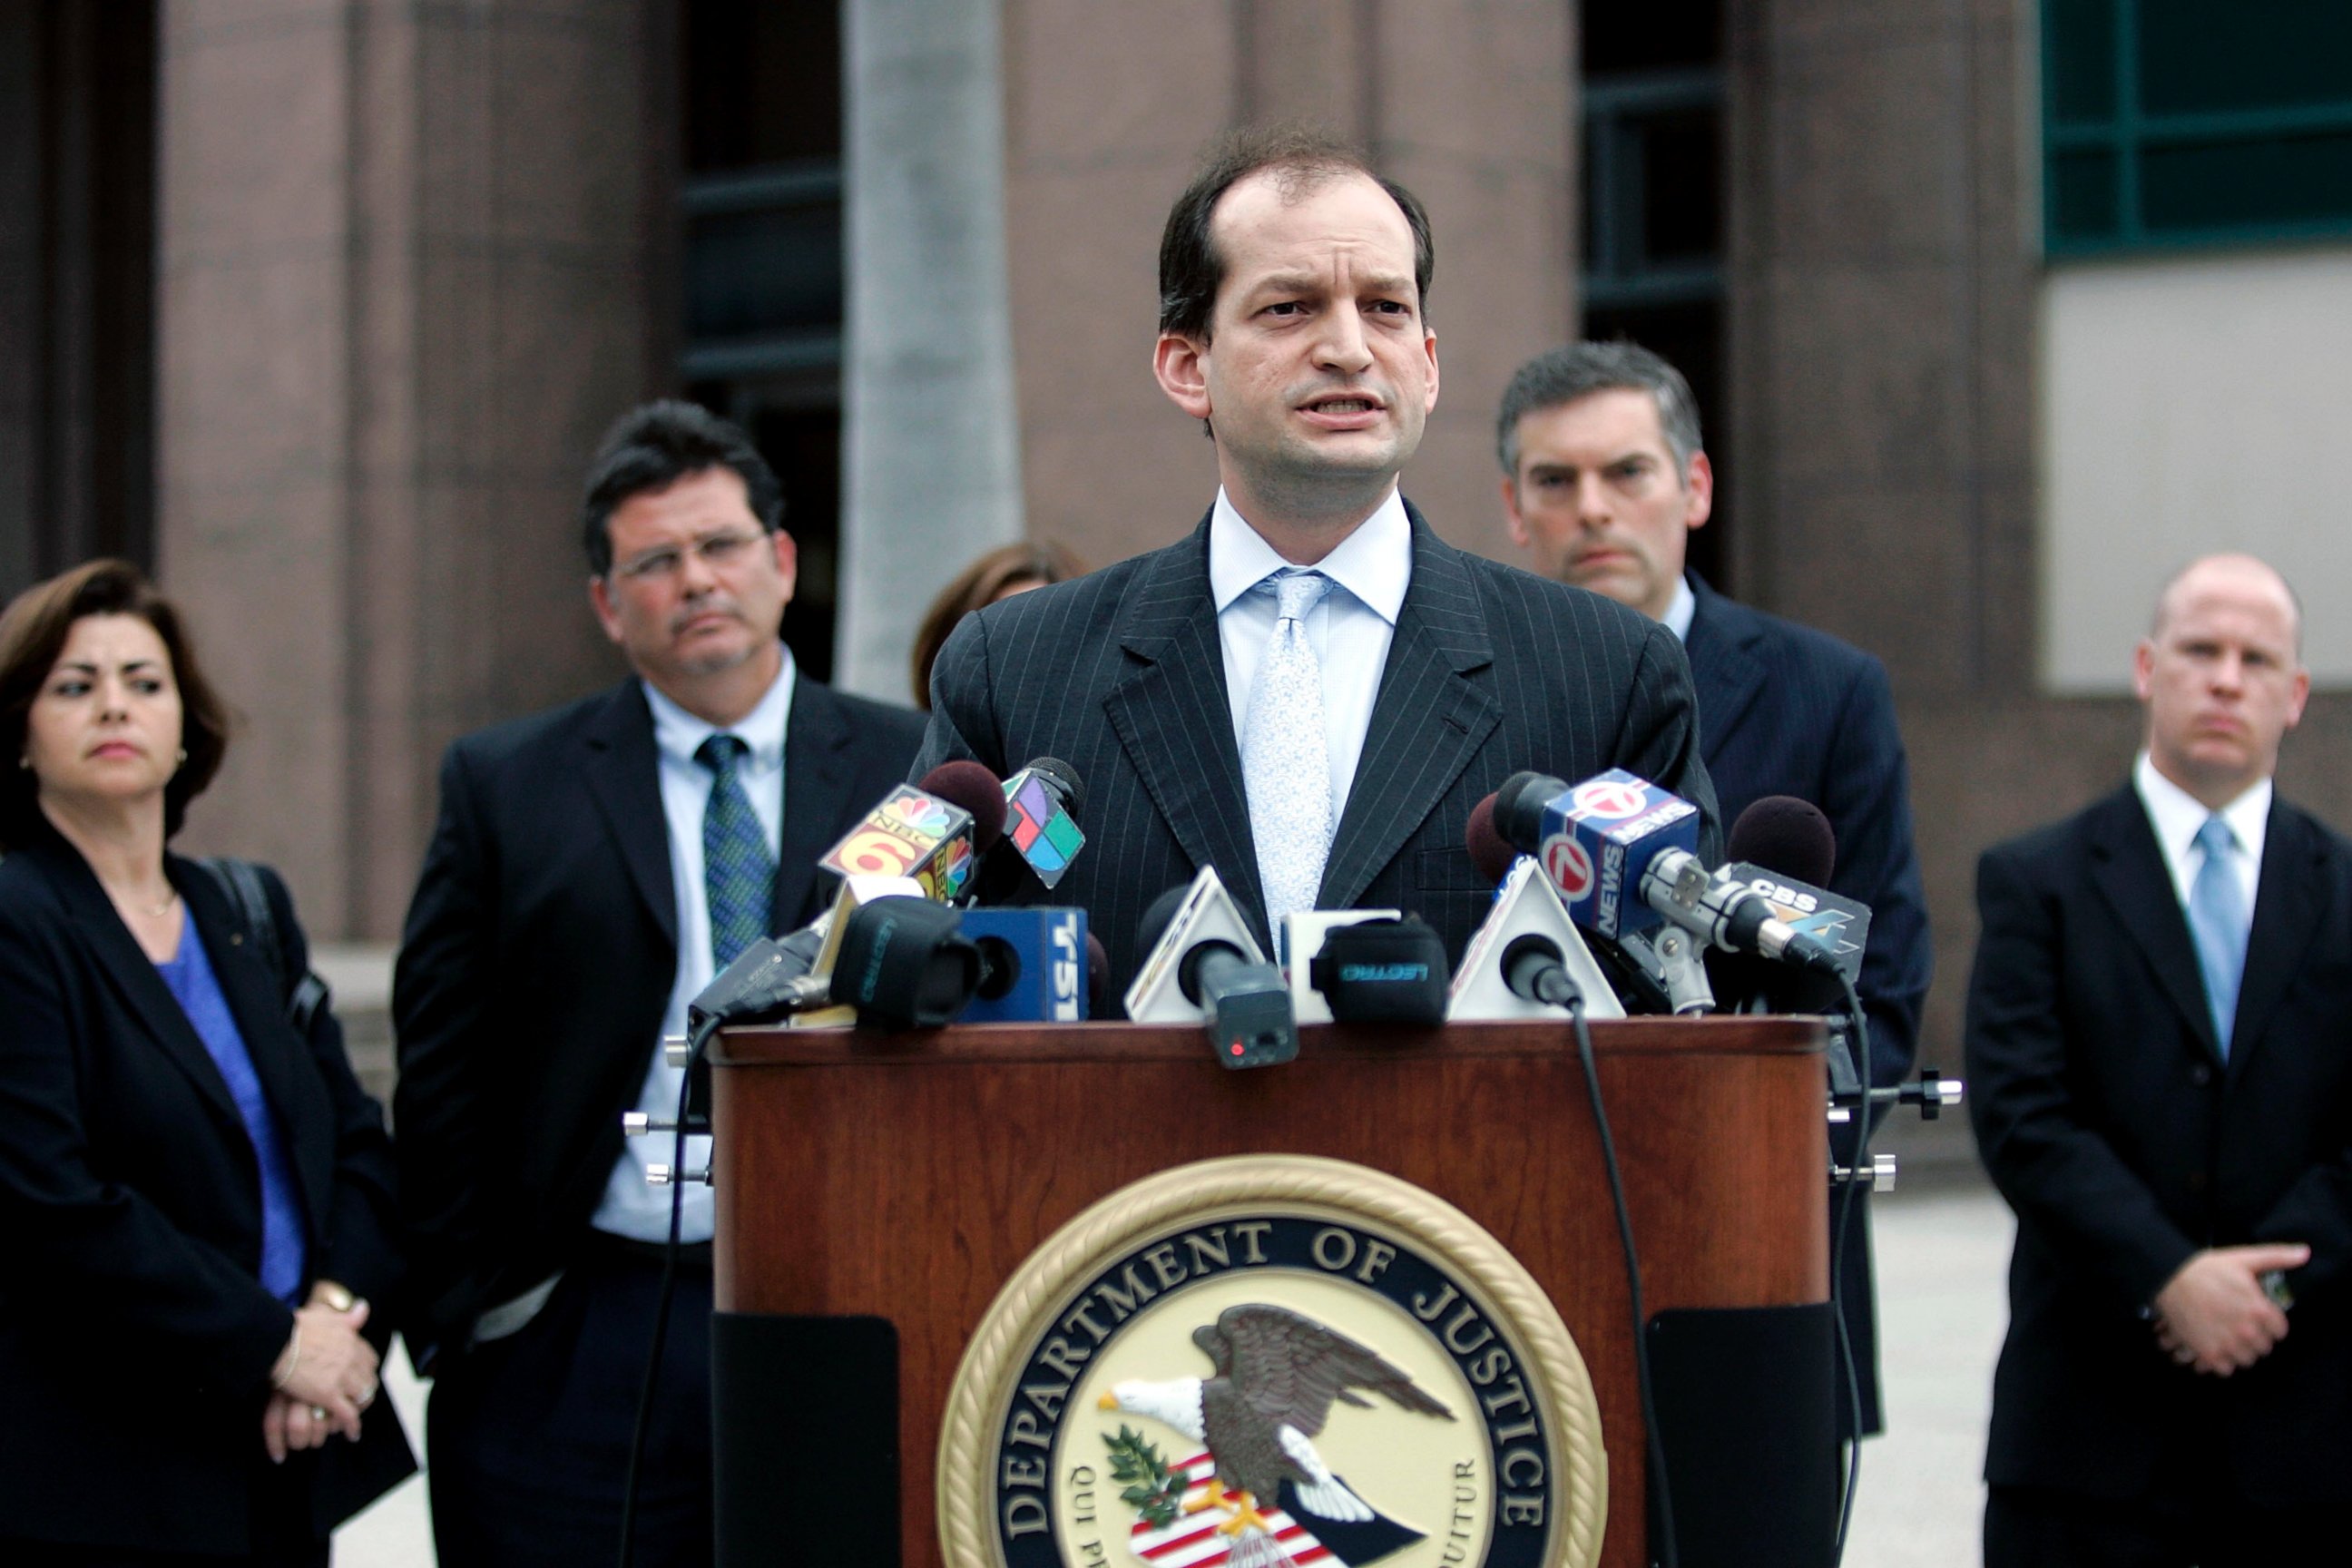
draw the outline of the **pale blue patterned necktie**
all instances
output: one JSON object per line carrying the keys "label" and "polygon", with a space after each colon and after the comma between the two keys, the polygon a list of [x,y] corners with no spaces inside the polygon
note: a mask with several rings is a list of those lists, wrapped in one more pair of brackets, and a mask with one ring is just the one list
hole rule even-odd
{"label": "pale blue patterned necktie", "polygon": [[2200,827],[2194,842],[2203,850],[2203,860],[2190,888],[2188,916],[2221,1056],[2228,1058],[2251,925],[2241,884],[2231,863],[2235,839],[2227,823],[2216,813]]}
{"label": "pale blue patterned necktie", "polygon": [[1334,829],[1321,668],[1303,621],[1331,584],[1320,573],[1285,570],[1268,577],[1259,586],[1271,588],[1278,597],[1277,621],[1259,664],[1244,720],[1242,754],[1244,778],[1269,926],[1276,930],[1286,913],[1314,909]]}
{"label": "pale blue patterned necktie", "polygon": [[760,823],[736,773],[750,747],[740,737],[719,732],[706,739],[695,752],[696,760],[715,773],[703,824],[704,870],[714,969],[722,972],[748,946],[764,935],[777,870]]}

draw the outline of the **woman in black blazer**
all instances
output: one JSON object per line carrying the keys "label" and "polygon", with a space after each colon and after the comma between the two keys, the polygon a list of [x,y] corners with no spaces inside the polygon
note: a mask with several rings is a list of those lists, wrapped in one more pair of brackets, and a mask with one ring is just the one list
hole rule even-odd
{"label": "woman in black blazer", "polygon": [[377,1383],[387,1323],[373,1310],[398,1285],[392,1157],[379,1110],[353,1079],[332,1015],[318,1007],[302,1033],[289,1019],[289,978],[307,973],[307,953],[282,883],[262,875],[281,965],[263,961],[271,942],[206,869],[164,849],[225,751],[226,711],[203,679],[173,609],[127,564],[100,561],[29,589],[0,618],[0,1561],[10,1564],[325,1563],[333,1526],[415,1469],[405,1439]]}

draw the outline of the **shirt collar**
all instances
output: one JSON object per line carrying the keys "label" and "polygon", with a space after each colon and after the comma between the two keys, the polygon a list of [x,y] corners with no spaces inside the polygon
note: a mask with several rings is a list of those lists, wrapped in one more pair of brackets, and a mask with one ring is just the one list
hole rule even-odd
{"label": "shirt collar", "polygon": [[[1411,525],[1399,490],[1392,489],[1379,508],[1314,567],[1393,627],[1411,580],[1412,548]],[[1212,514],[1209,547],[1210,579],[1215,608],[1221,615],[1234,601],[1272,574],[1291,567],[1238,512],[1221,486]]]}
{"label": "shirt collar", "polygon": [[1696,595],[1686,577],[1678,576],[1675,584],[1675,593],[1661,621],[1679,640],[1686,643],[1696,609]]}
{"label": "shirt collar", "polygon": [[[743,740],[750,748],[750,765],[761,770],[781,766],[797,668],[788,646],[783,647],[778,676],[750,713],[724,731]],[[656,744],[663,755],[690,762],[704,741],[722,729],[691,713],[647,682],[642,682],[653,716]]]}
{"label": "shirt collar", "polygon": [[[2170,854],[2186,855],[2207,818],[2216,814],[2156,769],[2148,752],[2141,751],[2135,764],[2135,782],[2160,842]],[[2266,776],[2220,809],[2220,814],[2241,847],[2256,864],[2260,863],[2274,788],[2273,781]]]}

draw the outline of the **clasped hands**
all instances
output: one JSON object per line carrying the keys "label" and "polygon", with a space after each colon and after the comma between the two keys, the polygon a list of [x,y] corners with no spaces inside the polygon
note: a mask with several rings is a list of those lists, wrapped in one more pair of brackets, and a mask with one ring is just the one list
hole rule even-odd
{"label": "clasped hands", "polygon": [[305,1305],[296,1311],[294,1331],[271,1373],[272,1391],[262,1422],[265,1446],[273,1463],[282,1463],[289,1451],[321,1447],[334,1434],[355,1441],[361,1435],[361,1416],[379,1394],[379,1354],[361,1334],[370,1315],[370,1304],[332,1281],[316,1281]]}
{"label": "clasped hands", "polygon": [[2155,1332],[2160,1345],[2179,1363],[2201,1373],[2224,1377],[2249,1367],[2270,1352],[2289,1332],[2288,1314],[2268,1295],[2262,1279],[2265,1274],[2302,1267],[2311,1257],[2308,1246],[2283,1242],[2210,1248],[2192,1255],[2158,1293],[2153,1302]]}

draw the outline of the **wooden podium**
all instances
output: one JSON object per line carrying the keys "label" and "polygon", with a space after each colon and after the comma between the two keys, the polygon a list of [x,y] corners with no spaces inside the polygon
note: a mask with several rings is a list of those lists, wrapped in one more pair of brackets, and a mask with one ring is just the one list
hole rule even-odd
{"label": "wooden podium", "polygon": [[[1643,1557],[1645,1466],[1626,1282],[1598,1135],[1566,1023],[1457,1025],[1431,1032],[1305,1027],[1298,1059],[1276,1068],[1234,1073],[1217,1064],[1200,1028],[1131,1025],[972,1026],[894,1037],[844,1031],[730,1030],[712,1047],[717,1305],[721,1313],[887,1319],[896,1327],[898,1543],[906,1564],[938,1564],[933,1472],[940,1415],[968,1337],[1007,1278],[1055,1229],[1116,1188],[1166,1168],[1213,1156],[1256,1152],[1318,1154],[1377,1168],[1438,1194],[1489,1230],[1549,1294],[1590,1367],[1601,1414],[1610,1481],[1602,1563],[1633,1568]],[[1827,1300],[1825,1070],[1818,1020],[1727,1018],[1628,1020],[1593,1025],[1597,1060],[1653,1316],[1696,1309],[1801,1307]]]}

